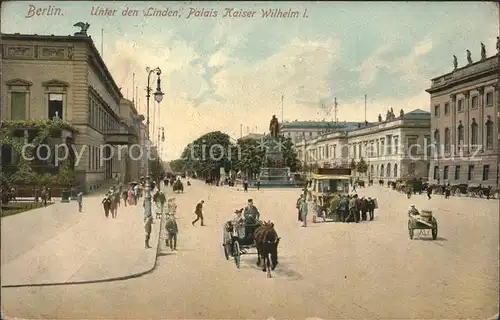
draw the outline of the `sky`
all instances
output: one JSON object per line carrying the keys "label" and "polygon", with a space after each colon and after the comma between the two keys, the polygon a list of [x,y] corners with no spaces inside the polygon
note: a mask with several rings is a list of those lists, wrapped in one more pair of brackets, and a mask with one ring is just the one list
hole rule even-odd
{"label": "sky", "polygon": [[[337,98],[339,121],[364,121],[364,101],[367,94],[367,121],[375,121],[379,113],[385,114],[388,109],[411,111],[415,109],[430,110],[430,97],[424,90],[430,86],[430,79],[451,71],[453,67],[452,56],[457,55],[459,66],[466,65],[466,49],[471,49],[473,61],[480,59],[480,42],[485,43],[488,57],[493,55],[499,30],[498,8],[494,3],[472,2],[264,2],[84,2],[2,1],[1,28],[2,33],[70,35],[79,30],[73,24],[80,21],[90,23],[89,33],[99,50],[103,46],[102,57],[125,97],[132,99],[135,91],[133,78],[137,87],[137,107],[140,113],[145,114],[146,67],[161,67],[164,98],[160,105],[151,108],[152,133],[160,127],[165,127],[164,159],[177,159],[186,145],[205,133],[219,130],[237,138],[248,133],[262,133],[267,131],[273,113],[282,121],[282,110],[285,121],[302,120],[333,120],[332,103]],[[262,17],[262,10],[276,9],[298,11],[298,18]],[[62,15],[43,15],[28,17],[30,5],[40,8],[61,8]],[[145,16],[144,12],[152,9],[178,11],[178,16]],[[226,8],[235,11],[256,12],[252,17],[224,16]],[[98,7],[117,11],[114,16],[96,16],[91,13]],[[126,9],[139,11],[137,16],[122,16]],[[216,17],[203,17],[207,14],[218,12]]]}

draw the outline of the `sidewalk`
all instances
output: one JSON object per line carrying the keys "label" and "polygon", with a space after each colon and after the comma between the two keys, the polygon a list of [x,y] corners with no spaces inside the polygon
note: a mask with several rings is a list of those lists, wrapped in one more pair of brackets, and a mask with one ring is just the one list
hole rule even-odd
{"label": "sidewalk", "polygon": [[155,219],[150,241],[151,249],[144,249],[144,233],[142,198],[138,206],[120,206],[117,219],[105,218],[101,204],[102,194],[95,194],[84,198],[83,212],[79,214],[75,200],[68,203],[56,203],[49,207],[37,209],[1,219],[1,254],[2,258],[1,273],[2,286],[12,286],[96,282],[119,278],[127,278],[151,271],[155,267],[160,221]]}

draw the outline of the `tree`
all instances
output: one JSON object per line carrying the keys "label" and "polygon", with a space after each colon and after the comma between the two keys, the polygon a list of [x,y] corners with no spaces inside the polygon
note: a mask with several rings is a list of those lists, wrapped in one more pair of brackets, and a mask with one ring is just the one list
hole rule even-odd
{"label": "tree", "polygon": [[198,176],[211,177],[216,179],[220,178],[220,168],[227,166],[231,159],[234,158],[235,147],[228,135],[219,131],[215,131],[206,134],[200,137],[188,145],[183,151],[182,158],[184,161],[184,168],[196,172]]}
{"label": "tree", "polygon": [[350,169],[355,171],[357,169],[357,165],[354,159],[352,159],[350,163]]}
{"label": "tree", "polygon": [[292,172],[296,172],[300,170],[300,160],[298,159],[298,155],[294,147],[294,143],[290,137],[288,137],[281,140],[281,146],[283,154],[284,162],[285,166],[290,168],[291,173]]}
{"label": "tree", "polygon": [[186,166],[185,160],[181,158],[182,159],[177,159],[169,162],[170,169],[174,172],[182,172],[186,170],[187,169]]}
{"label": "tree", "polygon": [[250,175],[260,173],[260,169],[263,165],[265,157],[265,151],[263,147],[259,141],[254,139],[240,139],[237,141],[237,145],[241,151],[237,159],[232,160],[234,170],[240,171],[244,172],[246,176]]}
{"label": "tree", "polygon": [[356,171],[363,174],[367,172],[368,170],[368,166],[366,162],[362,157],[358,163],[357,163],[356,167]]}

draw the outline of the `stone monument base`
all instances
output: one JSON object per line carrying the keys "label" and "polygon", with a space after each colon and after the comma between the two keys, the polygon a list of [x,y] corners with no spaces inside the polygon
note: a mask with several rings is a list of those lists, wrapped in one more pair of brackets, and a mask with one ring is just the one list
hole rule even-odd
{"label": "stone monument base", "polygon": [[261,168],[259,177],[260,183],[260,188],[277,188],[296,187],[294,183],[290,181],[289,174],[289,168],[271,168],[265,167]]}

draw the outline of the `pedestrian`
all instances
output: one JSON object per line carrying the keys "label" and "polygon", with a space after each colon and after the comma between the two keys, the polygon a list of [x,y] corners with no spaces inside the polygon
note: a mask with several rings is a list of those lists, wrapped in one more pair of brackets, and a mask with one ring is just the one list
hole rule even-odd
{"label": "pedestrian", "polygon": [[302,227],[307,227],[307,221],[308,209],[308,205],[304,196],[301,200],[300,208],[301,214],[302,218],[301,216],[303,222]]}
{"label": "pedestrian", "polygon": [[83,192],[81,191],[79,191],[77,195],[78,211],[81,212],[82,212],[82,208],[83,196]]}
{"label": "pedestrian", "polygon": [[127,199],[128,197],[127,190],[123,190],[121,195],[124,202],[124,206],[127,207],[127,201],[128,203]]}
{"label": "pedestrian", "polygon": [[429,200],[431,199],[432,189],[433,188],[429,185],[427,188],[426,193],[427,191],[427,196]]}
{"label": "pedestrian", "polygon": [[176,251],[177,240],[178,228],[177,222],[175,218],[175,215],[172,214],[167,218],[165,226],[167,234],[166,245],[166,246],[170,246],[170,247],[172,251]]}
{"label": "pedestrian", "polygon": [[119,197],[117,198],[114,193],[110,195],[110,208],[111,214],[113,219],[116,219],[117,215],[117,211],[118,207]]}
{"label": "pedestrian", "polygon": [[355,216],[354,214],[355,222],[358,223],[359,223],[361,216],[360,218],[361,208],[361,200],[358,196],[357,194],[354,195],[355,201]]}
{"label": "pedestrian", "polygon": [[248,192],[248,181],[246,180],[243,182],[244,192]]}
{"label": "pedestrian", "polygon": [[356,220],[356,200],[355,196],[352,196],[349,200],[349,204],[348,209],[349,207],[349,214],[347,218],[346,217],[346,222],[354,222],[352,221],[358,222],[360,222]]}
{"label": "pedestrian", "polygon": [[301,209],[301,202],[304,197],[304,194],[300,194],[300,195],[296,202],[296,208],[298,212],[298,221],[301,222],[302,220],[301,211],[300,207]]}
{"label": "pedestrian", "polygon": [[[146,249],[151,248],[150,244],[149,243],[150,237],[152,230],[153,218],[150,212],[148,215],[144,218],[145,238],[145,247]],[[142,204],[145,205],[145,204],[146,203]]]}
{"label": "pedestrian", "polygon": [[340,217],[340,221],[345,222],[346,222],[348,216],[349,204],[349,203],[346,196],[343,196],[341,200],[340,199],[339,207]]}
{"label": "pedestrian", "polygon": [[157,192],[157,198],[155,202],[156,204],[156,215],[157,219],[160,219],[162,216],[164,212],[164,208],[166,200],[165,194],[161,191]]}
{"label": "pedestrian", "polygon": [[197,217],[192,223],[193,227],[197,221],[200,220],[201,220],[201,226],[204,226],[203,209],[204,200],[202,200],[196,205],[195,212],[195,213]]}
{"label": "pedestrian", "polygon": [[367,221],[368,206],[368,202],[363,196],[361,200],[360,198],[360,203],[361,217],[363,221]]}
{"label": "pedestrian", "polygon": [[374,211],[376,206],[375,201],[375,200],[369,197],[368,198],[368,204],[369,220],[372,221],[374,220]]}
{"label": "pedestrian", "polygon": [[111,205],[111,201],[108,195],[107,193],[102,201],[104,211],[106,219],[107,218],[109,217],[109,213]]}
{"label": "pedestrian", "polygon": [[256,184],[257,188],[257,190],[260,190],[260,185],[261,183],[259,179]]}

